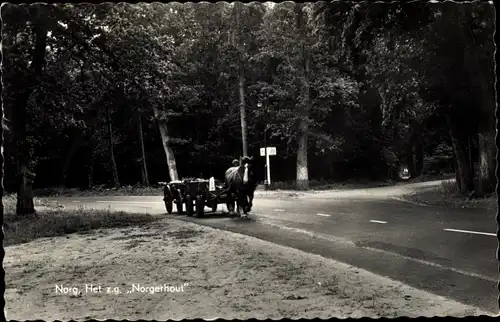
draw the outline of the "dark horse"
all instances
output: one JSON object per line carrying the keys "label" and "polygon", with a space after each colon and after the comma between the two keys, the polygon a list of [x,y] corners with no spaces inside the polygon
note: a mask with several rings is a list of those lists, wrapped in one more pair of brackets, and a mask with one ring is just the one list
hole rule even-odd
{"label": "dark horse", "polygon": [[252,170],[251,169],[251,162],[253,161],[253,157],[243,157],[239,166],[229,168],[225,173],[225,181],[228,191],[228,198],[227,202],[228,210],[232,215],[234,212],[234,199],[236,199],[237,210],[237,214],[240,215],[240,208],[242,209],[244,214],[242,217],[246,217],[247,213],[251,211],[254,193],[256,187]]}

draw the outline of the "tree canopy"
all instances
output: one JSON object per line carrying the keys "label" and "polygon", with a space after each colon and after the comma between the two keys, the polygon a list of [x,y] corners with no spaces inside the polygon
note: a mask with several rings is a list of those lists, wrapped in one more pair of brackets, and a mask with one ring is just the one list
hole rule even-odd
{"label": "tree canopy", "polygon": [[273,159],[273,180],[305,181],[299,187],[306,189],[308,179],[393,178],[402,165],[407,166],[414,177],[428,171],[455,171],[461,191],[485,194],[493,191],[495,184],[495,116],[496,100],[494,89],[494,7],[489,1],[463,4],[417,1],[385,3],[352,2],[284,3],[139,3],[2,5],[3,90],[6,188],[28,196],[31,184],[38,187],[59,185],[85,187],[98,184],[115,185],[167,181],[175,177],[210,176],[222,177],[231,160],[243,154],[242,143],[257,160],[257,176],[264,181],[263,159],[258,154],[265,141],[278,149]]}

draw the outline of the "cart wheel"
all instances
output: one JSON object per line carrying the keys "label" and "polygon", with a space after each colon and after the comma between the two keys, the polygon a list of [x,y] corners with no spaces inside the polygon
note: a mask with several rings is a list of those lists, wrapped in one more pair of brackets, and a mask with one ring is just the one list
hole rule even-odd
{"label": "cart wheel", "polygon": [[165,197],[164,202],[165,202],[165,206],[168,214],[172,214],[173,208],[173,203],[171,198]]}
{"label": "cart wheel", "polygon": [[177,213],[181,214],[183,213],[183,209],[182,194],[180,189],[177,189],[176,194],[177,194],[175,202],[176,204],[177,209]]}
{"label": "cart wheel", "polygon": [[185,198],[186,208],[186,212],[188,216],[192,216],[194,212],[193,198],[192,197],[190,194],[187,194]]}
{"label": "cart wheel", "polygon": [[203,216],[204,212],[205,200],[203,195],[197,195],[196,200],[196,216],[199,217]]}
{"label": "cart wheel", "polygon": [[163,198],[168,215],[169,214],[171,214],[173,210],[173,206],[172,197],[171,193],[170,188],[167,184],[164,188],[164,198]]}

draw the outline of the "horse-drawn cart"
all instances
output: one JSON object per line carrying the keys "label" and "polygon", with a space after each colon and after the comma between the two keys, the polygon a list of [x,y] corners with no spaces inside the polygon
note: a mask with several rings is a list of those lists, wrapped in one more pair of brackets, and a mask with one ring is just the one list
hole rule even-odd
{"label": "horse-drawn cart", "polygon": [[209,207],[215,212],[217,209],[217,205],[226,203],[227,197],[227,190],[222,182],[212,178],[211,180],[201,179],[190,179],[174,181],[167,183],[159,183],[164,185],[164,200],[167,211],[170,215],[173,211],[173,204],[175,204],[177,209],[177,213],[182,214],[184,209],[183,205],[185,205],[186,214],[191,217],[194,213],[197,216],[203,216],[205,206]]}

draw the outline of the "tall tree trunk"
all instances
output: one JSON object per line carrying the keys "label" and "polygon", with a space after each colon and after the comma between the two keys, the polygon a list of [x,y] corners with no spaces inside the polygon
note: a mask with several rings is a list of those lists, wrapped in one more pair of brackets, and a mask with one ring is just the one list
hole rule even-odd
{"label": "tall tree trunk", "polygon": [[309,189],[308,158],[308,133],[309,135],[308,123],[310,104],[310,88],[309,79],[310,59],[306,42],[306,33],[303,9],[304,5],[297,2],[295,8],[297,27],[299,31],[300,60],[301,62],[299,68],[300,72],[301,90],[301,98],[298,104],[299,119],[298,130],[297,170],[296,179],[296,186],[298,190],[305,190]]}
{"label": "tall tree trunk", "polygon": [[[482,196],[495,191],[496,181],[496,146],[495,142],[496,130],[496,95],[493,85],[495,81],[495,76],[490,66],[494,65],[494,46],[489,53],[485,52],[482,53],[475,50],[477,45],[471,32],[467,27],[466,17],[468,13],[461,5],[453,9],[457,9],[459,14],[456,25],[461,29],[458,29],[464,45],[464,62],[470,76],[479,86],[479,111],[478,134],[479,158],[479,177],[477,181],[476,196]],[[479,54],[490,54],[488,68],[485,68],[485,63],[479,60]]]}
{"label": "tall tree trunk", "polygon": [[140,113],[137,114],[138,130],[138,138],[141,151],[141,172],[142,184],[148,186],[149,186],[149,179],[148,175],[146,157],[144,144],[143,137],[142,118]]}
{"label": "tall tree trunk", "polygon": [[157,120],[158,128],[159,128],[164,150],[166,156],[168,169],[170,177],[170,180],[178,180],[178,174],[176,164],[175,156],[172,148],[169,143],[170,139],[166,122],[160,115],[160,111],[154,106],[153,107],[154,115]]}
{"label": "tall tree trunk", "polygon": [[82,136],[82,132],[80,130],[76,135],[72,142],[72,144],[70,150],[67,155],[63,164],[60,181],[60,186],[64,187],[66,183],[66,175],[71,164],[74,154],[75,154],[81,140]]}
{"label": "tall tree trunk", "polygon": [[478,128],[478,136],[479,158],[478,170],[479,177],[477,181],[476,196],[482,197],[487,194],[494,192],[496,187],[496,161],[497,147],[495,143],[496,131],[496,95],[493,86],[488,86],[490,82],[484,72],[480,71],[481,79],[481,91],[479,117]]}
{"label": "tall tree trunk", "polygon": [[[16,206],[16,214],[21,215],[27,215],[36,213],[34,208],[33,195],[33,191],[32,186],[35,176],[33,172],[25,165],[21,165],[19,174],[20,176],[20,184],[19,188],[17,201]],[[19,196],[23,196],[20,199]]]}
{"label": "tall tree trunk", "polygon": [[473,178],[473,174],[470,169],[469,164],[468,156],[464,147],[463,136],[461,136],[459,131],[451,116],[452,115],[447,114],[447,120],[448,126],[454,152],[455,155],[457,175],[458,178],[457,183],[461,193],[465,193],[470,192],[474,190]]}
{"label": "tall tree trunk", "polygon": [[414,177],[419,177],[422,173],[423,168],[424,164],[424,146],[421,137],[420,137],[416,140],[415,145],[415,172]]}
{"label": "tall tree trunk", "polygon": [[111,118],[109,107],[107,109],[107,120],[108,126],[109,144],[110,162],[112,173],[112,178],[114,187],[120,187],[118,172],[115,156],[114,152],[113,137],[113,132]]}
{"label": "tall tree trunk", "polygon": [[324,166],[328,176],[327,179],[330,180],[334,179],[335,175],[335,170],[333,160],[333,156],[331,152],[328,152],[323,158],[325,163]]}
{"label": "tall tree trunk", "polygon": [[[476,189],[476,196],[481,197],[495,191],[496,183],[496,177],[495,173],[496,163],[496,157],[497,151],[495,141],[495,131],[490,129],[486,129],[482,128],[478,134],[479,150],[479,176]],[[495,119],[493,117],[491,123],[494,123]]]}
{"label": "tall tree trunk", "polygon": [[246,109],[245,102],[244,76],[243,63],[240,59],[239,82],[239,86],[240,108],[241,129],[242,133],[242,139],[243,157],[248,156],[247,133]]}
{"label": "tall tree trunk", "polygon": [[94,184],[93,180],[94,172],[94,163],[95,157],[93,151],[91,151],[90,158],[90,162],[89,162],[87,175],[88,181],[88,188],[90,189],[92,188]]}
{"label": "tall tree trunk", "polygon": [[415,149],[415,145],[413,141],[410,141],[410,142],[406,148],[406,151],[403,164],[407,167],[408,170],[411,177],[414,177],[416,170]]}
{"label": "tall tree trunk", "polygon": [[240,111],[241,128],[242,136],[242,141],[243,157],[248,156],[247,132],[246,108],[245,103],[245,77],[244,72],[245,70],[244,65],[245,63],[243,58],[244,52],[242,34],[242,28],[240,19],[241,17],[241,8],[242,4],[238,2],[236,5],[236,29],[238,33],[238,85],[239,89]]}
{"label": "tall tree trunk", "polygon": [[29,121],[28,118],[28,101],[35,88],[38,84],[45,62],[46,48],[47,28],[43,21],[45,6],[39,6],[37,16],[33,24],[33,34],[35,41],[33,56],[30,73],[26,80],[24,90],[16,99],[13,116],[13,129],[14,141],[16,144],[16,160],[18,179],[18,188],[17,195],[16,214],[21,215],[35,214],[32,185],[35,177],[34,171],[35,165],[34,155],[32,154],[33,146],[29,137],[28,128]]}
{"label": "tall tree trunk", "polygon": [[309,189],[309,184],[308,163],[307,152],[308,144],[307,146],[308,132],[308,126],[307,121],[300,120],[298,134],[298,140],[297,163],[296,186],[298,190],[305,190]]}
{"label": "tall tree trunk", "polygon": [[[422,167],[422,164],[417,164],[419,163],[418,158],[423,158],[421,149],[422,149],[421,141],[421,137],[423,126],[423,124],[415,121],[411,123],[410,133],[409,138],[409,144],[407,152],[407,163],[411,178],[419,177],[420,173],[422,168],[418,169],[419,166]],[[423,160],[420,160],[420,163],[422,163]],[[417,155],[420,154],[420,156]]]}
{"label": "tall tree trunk", "polygon": [[455,173],[455,178],[457,185],[461,191],[461,188],[463,185],[462,177],[461,177],[458,164],[456,157],[453,158],[453,162]]}

